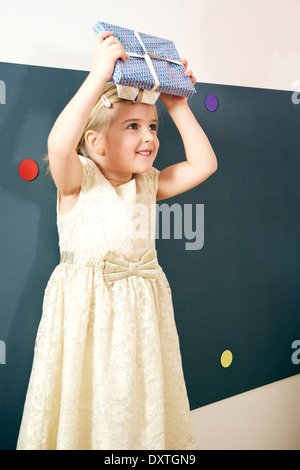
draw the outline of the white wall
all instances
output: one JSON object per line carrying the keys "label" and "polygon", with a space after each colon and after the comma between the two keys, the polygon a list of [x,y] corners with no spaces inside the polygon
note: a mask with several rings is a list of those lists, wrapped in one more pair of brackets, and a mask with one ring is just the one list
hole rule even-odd
{"label": "white wall", "polygon": [[200,450],[300,450],[300,408],[299,404],[300,392],[300,374],[239,395],[212,404],[192,411],[192,417],[196,438]]}
{"label": "white wall", "polygon": [[136,2],[125,0],[52,0],[48,3],[42,0],[0,0],[0,61],[86,70],[90,67],[93,50],[93,26],[99,19],[118,25],[136,29],[143,32],[173,39],[181,56],[188,58],[199,82],[203,82],[288,90],[292,90],[294,81],[300,80],[300,0],[140,0]]}
{"label": "white wall", "polygon": [[[0,0],[0,61],[25,64],[84,70],[89,70],[92,58],[94,44],[92,27],[99,20],[105,21],[174,40],[181,57],[186,57],[199,82],[203,82],[284,90],[300,89],[300,0],[140,0],[136,2],[125,0],[53,0],[47,3],[41,0]],[[299,405],[300,379],[299,375],[193,411],[192,417],[200,449],[300,449],[300,409]]]}

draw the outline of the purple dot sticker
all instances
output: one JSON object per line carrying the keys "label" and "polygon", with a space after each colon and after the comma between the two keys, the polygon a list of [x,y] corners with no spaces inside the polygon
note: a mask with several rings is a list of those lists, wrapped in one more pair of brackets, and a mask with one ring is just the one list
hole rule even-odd
{"label": "purple dot sticker", "polygon": [[218,101],[216,96],[212,94],[208,94],[205,100],[205,105],[207,109],[207,110],[212,112],[216,110],[218,106]]}

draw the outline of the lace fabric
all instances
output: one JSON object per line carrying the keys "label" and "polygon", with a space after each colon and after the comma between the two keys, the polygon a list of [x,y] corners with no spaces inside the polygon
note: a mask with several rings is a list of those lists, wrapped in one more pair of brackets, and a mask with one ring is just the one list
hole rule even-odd
{"label": "lace fabric", "polygon": [[[91,160],[81,157],[84,173],[80,195],[76,205],[67,215],[60,215],[58,194],[57,216],[61,261],[52,274],[45,290],[42,316],[37,335],[33,365],[24,408],[17,449],[40,450],[174,450],[197,449],[194,437],[182,366],[179,340],[175,323],[171,291],[167,278],[158,262],[154,237],[128,238],[128,232],[119,226],[114,217],[121,201],[126,224],[131,227],[137,218],[142,226],[151,212],[151,205],[155,204],[159,173],[155,168],[145,174],[136,174],[133,180],[114,188]],[[136,210],[125,210],[124,209],[145,207],[149,210],[136,216]],[[106,224],[114,224],[113,237],[107,235]]]}

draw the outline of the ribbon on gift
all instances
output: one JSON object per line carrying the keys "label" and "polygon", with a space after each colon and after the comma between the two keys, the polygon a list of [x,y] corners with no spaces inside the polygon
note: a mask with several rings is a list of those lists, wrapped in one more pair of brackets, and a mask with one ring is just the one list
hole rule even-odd
{"label": "ribbon on gift", "polygon": [[147,104],[154,105],[158,98],[160,94],[160,92],[148,90],[140,90],[139,88],[128,86],[117,84],[116,84],[118,96],[123,99],[133,101],[134,103],[138,102],[142,102]]}
{"label": "ribbon on gift", "polygon": [[117,85],[118,93],[119,97],[131,100],[135,102],[144,102],[148,104],[154,104],[158,97],[160,93],[156,91],[160,83],[153,65],[152,59],[162,60],[179,65],[184,66],[182,62],[176,60],[165,58],[149,53],[148,52],[144,44],[140,35],[137,31],[133,31],[136,37],[144,52],[144,54],[139,54],[132,52],[125,51],[130,57],[143,58],[146,62],[153,78],[155,83],[151,90],[140,90],[134,87],[125,86],[121,85]]}
{"label": "ribbon on gift", "polygon": [[133,275],[143,277],[150,280],[156,280],[158,275],[158,263],[156,254],[156,250],[152,249],[144,254],[139,261],[133,262],[128,260],[122,255],[114,251],[110,251],[105,260],[103,271],[103,276],[106,283],[109,284],[113,282],[127,277]]}

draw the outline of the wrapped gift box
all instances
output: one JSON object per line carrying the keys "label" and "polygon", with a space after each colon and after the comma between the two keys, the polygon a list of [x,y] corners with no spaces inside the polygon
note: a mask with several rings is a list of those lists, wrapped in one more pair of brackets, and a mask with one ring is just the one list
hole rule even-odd
{"label": "wrapped gift box", "polygon": [[98,22],[94,27],[94,32],[112,31],[122,44],[129,56],[127,61],[117,60],[112,78],[113,82],[117,85],[118,93],[121,98],[154,104],[160,93],[164,93],[178,96],[191,97],[196,91],[190,78],[185,75],[185,69],[181,61],[173,41],[153,36],[103,22]]}

